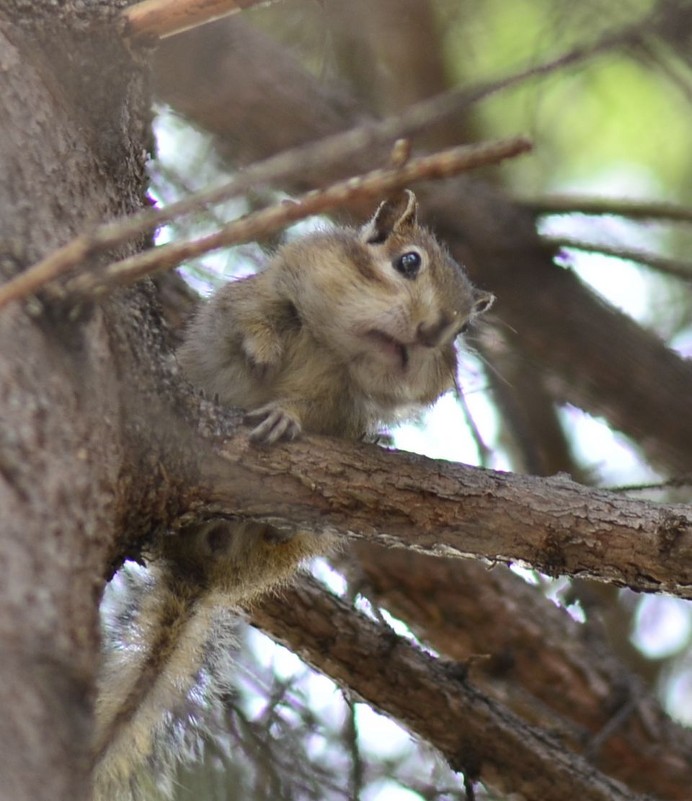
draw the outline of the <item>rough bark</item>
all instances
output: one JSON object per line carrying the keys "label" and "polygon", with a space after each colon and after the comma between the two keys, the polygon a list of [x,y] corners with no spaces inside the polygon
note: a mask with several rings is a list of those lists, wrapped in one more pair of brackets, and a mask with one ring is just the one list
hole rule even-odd
{"label": "rough bark", "polygon": [[220,459],[211,459],[203,468],[208,480],[196,490],[205,501],[242,516],[270,519],[287,527],[328,528],[351,537],[372,539],[389,546],[400,545],[426,554],[481,557],[493,562],[522,562],[549,574],[589,577],[644,591],[665,591],[686,598],[692,597],[692,519],[685,504],[658,504],[584,487],[563,476],[545,479],[439,462],[409,453],[388,453],[377,447],[337,441],[327,443],[312,437],[264,451],[251,446],[246,434],[218,443]]}
{"label": "rough bark", "polygon": [[[377,602],[411,627],[416,635],[442,655],[468,665],[468,681],[532,725],[555,734],[563,745],[581,754],[599,770],[626,783],[635,791],[681,800],[688,798],[692,761],[692,732],[670,721],[643,682],[631,674],[610,651],[607,640],[597,636],[592,627],[578,624],[515,574],[499,566],[490,569],[477,562],[427,557],[403,550],[360,544],[356,548],[360,573],[356,567],[356,586],[372,601]],[[609,585],[588,583],[588,587],[610,589]]]}
{"label": "rough bark", "polygon": [[[471,683],[533,725],[558,733],[563,743],[592,761],[595,766],[639,791],[673,799],[686,799],[692,770],[690,734],[670,720],[626,664],[612,657],[598,627],[578,625],[526,583],[499,566],[489,570],[481,564],[465,560],[433,558],[401,549],[387,549],[362,542],[355,544],[356,562],[346,552],[335,559],[356,590],[384,606],[411,626],[421,640],[432,645],[435,650],[460,662],[470,662]],[[177,277],[170,275],[162,282],[167,296],[172,294],[174,322],[189,313],[192,299],[181,309]],[[207,429],[232,433],[218,422],[208,424]],[[595,589],[608,590],[613,586],[589,583]]]}
{"label": "rough bark", "polygon": [[[124,511],[129,505],[128,477],[123,472],[127,449],[123,420],[122,390],[139,371],[126,363],[139,348],[124,320],[128,316],[151,317],[145,294],[138,292],[105,308],[71,308],[42,298],[0,314],[0,404],[2,419],[0,438],[0,562],[4,579],[0,586],[0,771],[4,799],[72,799],[84,797],[91,722],[92,691],[98,644],[98,598],[103,581],[105,561]],[[81,230],[86,222],[133,210],[143,201],[145,108],[141,79],[118,40],[92,9],[94,25],[82,30],[68,10],[59,13],[48,3],[33,3],[31,24],[19,4],[9,3],[0,22],[0,170],[0,237],[3,275],[7,276]],[[99,93],[93,104],[86,103],[95,64],[100,64]]]}
{"label": "rough bark", "polygon": [[361,697],[437,746],[455,770],[463,771],[471,780],[484,779],[503,792],[519,793],[528,799],[559,801],[574,796],[591,801],[622,801],[643,798],[593,770],[590,765],[566,749],[555,739],[526,725],[523,721],[476,691],[467,679],[465,667],[434,659],[392,633],[385,637],[380,626],[361,615],[354,614],[345,603],[323,592],[312,582],[305,580],[282,599],[267,599],[253,613],[253,620],[309,662],[351,688]]}

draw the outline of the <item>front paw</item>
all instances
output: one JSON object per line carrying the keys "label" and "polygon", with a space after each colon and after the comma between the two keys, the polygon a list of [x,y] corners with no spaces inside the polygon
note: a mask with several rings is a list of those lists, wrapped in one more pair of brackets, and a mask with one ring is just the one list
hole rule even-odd
{"label": "front paw", "polygon": [[256,442],[270,445],[282,439],[293,440],[300,434],[302,427],[296,411],[274,401],[248,413],[245,417],[250,420],[261,419],[260,423],[253,429],[250,435],[251,439]]}

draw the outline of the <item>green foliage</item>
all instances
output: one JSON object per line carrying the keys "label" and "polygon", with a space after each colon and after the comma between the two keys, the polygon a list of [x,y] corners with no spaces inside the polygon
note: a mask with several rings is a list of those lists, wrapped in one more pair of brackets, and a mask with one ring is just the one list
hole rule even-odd
{"label": "green foliage", "polygon": [[[536,193],[570,184],[603,186],[614,165],[644,176],[655,193],[671,200],[689,201],[692,152],[689,147],[692,112],[684,87],[670,76],[679,67],[674,56],[652,46],[654,57],[639,48],[612,49],[584,65],[562,69],[547,79],[533,80],[495,95],[478,107],[477,122],[483,136],[503,136],[526,130],[535,137],[538,147],[534,158],[517,160],[505,169],[510,182],[524,192]],[[651,10],[651,2],[558,4],[550,0],[524,0],[514,3],[497,0],[465,6],[446,31],[444,43],[450,70],[459,83],[503,76],[550,60],[577,47],[582,47],[624,24],[635,22]]]}

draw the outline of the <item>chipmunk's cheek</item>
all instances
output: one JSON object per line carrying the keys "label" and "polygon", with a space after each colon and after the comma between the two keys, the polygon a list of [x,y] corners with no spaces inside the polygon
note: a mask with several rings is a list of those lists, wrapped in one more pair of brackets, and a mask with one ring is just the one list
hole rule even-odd
{"label": "chipmunk's cheek", "polygon": [[409,351],[408,347],[394,338],[382,331],[378,330],[369,330],[365,336],[368,352],[376,356],[376,358],[387,366],[390,366],[405,370],[409,362]]}

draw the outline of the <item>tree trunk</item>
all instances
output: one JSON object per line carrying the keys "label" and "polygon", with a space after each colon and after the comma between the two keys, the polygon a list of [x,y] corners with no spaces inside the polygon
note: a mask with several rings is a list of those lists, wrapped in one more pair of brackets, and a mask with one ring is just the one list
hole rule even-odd
{"label": "tree trunk", "polygon": [[[153,311],[144,290],[138,289],[101,306],[70,306],[53,293],[7,308],[0,315],[0,506],[3,522],[0,532],[0,643],[0,797],[17,800],[85,798],[92,719],[92,697],[98,645],[98,600],[120,521],[131,517],[132,483],[128,465],[133,456],[123,424],[125,391],[136,374],[145,386],[155,350],[145,345],[143,335]],[[23,3],[8,2],[0,26],[0,270],[6,279],[93,222],[136,210],[144,201],[148,100],[142,75],[122,46],[105,3],[80,19],[68,6],[58,12],[52,2],[33,2],[30,22],[22,15]]]}

